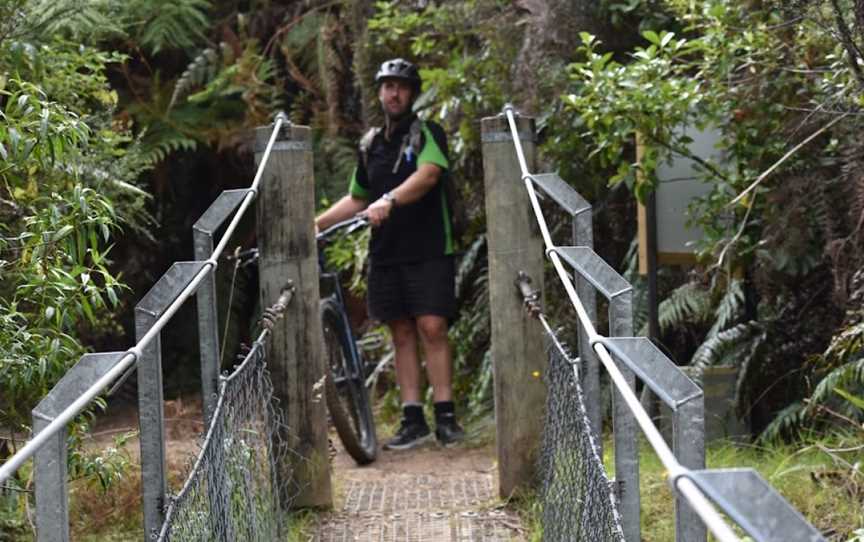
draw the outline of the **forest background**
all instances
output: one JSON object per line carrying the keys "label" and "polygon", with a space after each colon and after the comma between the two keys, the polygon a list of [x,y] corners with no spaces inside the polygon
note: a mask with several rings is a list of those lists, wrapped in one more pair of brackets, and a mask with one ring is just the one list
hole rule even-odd
{"label": "forest background", "polygon": [[[30,409],[85,351],[124,350],[133,343],[133,306],[174,260],[191,260],[191,225],[223,189],[247,187],[252,172],[251,129],[270,123],[278,110],[313,129],[317,199],[322,207],[342,194],[356,159],[356,142],[367,126],[381,123],[372,76],[382,60],[398,55],[419,62],[425,86],[416,108],[446,128],[458,188],[471,223],[462,238],[459,288],[462,310],[452,332],[457,357],[457,389],[468,418],[488,417],[492,406],[479,119],[499,113],[507,101],[538,120],[541,171],[556,171],[594,204],[598,252],[636,285],[637,330],[646,328],[646,285],[635,269],[636,204],[655,188],[657,164],[689,153],[680,125],[718,128],[725,160],[699,162],[710,193],[691,208],[691,220],[704,229],[696,268],[661,268],[660,343],[682,365],[734,364],[739,370],[735,404],[761,438],[801,442],[827,432],[860,449],[864,435],[864,231],[864,0],[610,0],[306,1],[134,0],[0,0],[0,379],[0,461],[11,454],[28,427]],[[174,325],[167,333],[165,370],[169,396],[197,389],[197,342],[180,340],[196,330]],[[254,312],[253,278],[220,270],[223,291],[237,285],[238,307],[230,317],[231,345],[243,339],[244,323]],[[329,253],[358,297],[363,296],[363,238],[343,242]],[[73,475],[110,482],[122,465],[78,451],[72,458]],[[575,315],[552,302],[549,309],[559,326],[572,326]],[[381,341],[368,340],[374,355],[387,356]],[[640,132],[644,153],[636,160],[634,134]],[[89,418],[83,416],[71,438],[80,439]],[[254,243],[250,224],[241,243]],[[859,462],[846,476],[861,477]]]}

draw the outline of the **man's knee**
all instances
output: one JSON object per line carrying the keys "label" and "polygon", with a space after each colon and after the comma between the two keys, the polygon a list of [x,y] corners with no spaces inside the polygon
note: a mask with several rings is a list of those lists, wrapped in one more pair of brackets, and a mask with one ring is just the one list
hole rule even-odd
{"label": "man's knee", "polygon": [[417,327],[424,341],[431,342],[446,340],[448,330],[447,319],[441,316],[429,315],[418,317],[417,322]]}
{"label": "man's knee", "polygon": [[417,338],[414,323],[409,320],[398,320],[387,323],[390,329],[391,335],[395,348],[399,349],[404,348],[416,348]]}

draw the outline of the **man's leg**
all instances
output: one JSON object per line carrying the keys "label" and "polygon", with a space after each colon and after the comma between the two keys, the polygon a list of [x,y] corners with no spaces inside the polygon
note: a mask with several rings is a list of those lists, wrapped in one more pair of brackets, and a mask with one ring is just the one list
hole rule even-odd
{"label": "man's leg", "polygon": [[433,391],[436,425],[436,437],[441,444],[445,445],[457,442],[464,438],[464,432],[455,420],[455,411],[452,388],[452,353],[447,332],[447,319],[441,316],[433,315],[425,315],[417,317],[417,326],[426,354],[427,373],[430,383],[433,387]]}
{"label": "man's leg", "polygon": [[417,348],[417,333],[414,321],[410,319],[400,319],[387,322],[393,340],[396,374],[400,392],[401,403],[420,403],[420,366]]}
{"label": "man's leg", "polygon": [[417,328],[421,337],[426,356],[427,374],[429,381],[433,388],[433,398],[435,402],[452,401],[452,355],[448,335],[448,326],[446,318],[435,315],[422,315],[417,318]]}
{"label": "man's leg", "polygon": [[409,449],[429,439],[431,435],[423,413],[423,408],[420,399],[420,366],[417,348],[418,344],[416,324],[413,319],[398,319],[387,322],[394,344],[394,352],[397,380],[399,387],[403,413],[400,428],[395,436],[384,445],[385,449],[394,450]]}

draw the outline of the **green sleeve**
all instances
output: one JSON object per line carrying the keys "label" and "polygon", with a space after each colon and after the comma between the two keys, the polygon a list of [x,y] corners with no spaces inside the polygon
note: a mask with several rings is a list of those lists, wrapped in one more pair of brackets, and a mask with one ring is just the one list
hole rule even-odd
{"label": "green sleeve", "polygon": [[447,157],[440,147],[425,123],[423,123],[422,128],[425,140],[425,143],[418,157],[417,162],[418,166],[425,163],[435,164],[443,169],[449,169],[449,163]]}
{"label": "green sleeve", "polygon": [[356,166],[351,176],[349,187],[349,193],[353,198],[368,200],[369,198],[369,193],[368,189],[363,186],[358,179],[358,169]]}

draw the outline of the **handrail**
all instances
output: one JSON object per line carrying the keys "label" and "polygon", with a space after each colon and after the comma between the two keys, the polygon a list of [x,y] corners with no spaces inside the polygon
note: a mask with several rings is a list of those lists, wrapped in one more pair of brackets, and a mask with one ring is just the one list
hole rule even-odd
{"label": "handrail", "polygon": [[503,111],[506,116],[511,132],[522,176],[544,243],[546,255],[551,261],[576,311],[581,324],[593,349],[597,354],[614,384],[668,473],[668,479],[672,489],[681,494],[720,542],[738,542],[738,538],[713,505],[692,480],[688,476],[692,471],[680,464],[625,379],[602,341],[606,338],[597,333],[585,308],[577,294],[572,279],[563,264],[558,253],[558,248],[552,242],[548,226],[542,213],[532,178],[532,174],[528,171],[527,164],[515,120],[513,105],[507,104]]}
{"label": "handrail", "polygon": [[290,122],[283,111],[276,115],[273,130],[263,155],[249,192],[226,229],[220,241],[209,258],[187,286],[158,319],[143,337],[133,347],[129,348],[117,364],[93,384],[71,404],[54,418],[47,426],[30,440],[0,467],[0,483],[6,481],[52,437],[58,433],[79,414],[116,379],[135,364],[142,354],[143,349],[151,343],[188,298],[195,292],[202,281],[218,267],[217,261],[248,207],[257,195],[259,184],[273,147],[283,124]]}

